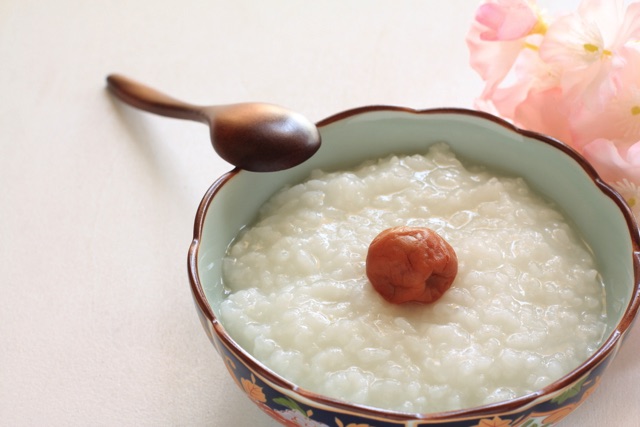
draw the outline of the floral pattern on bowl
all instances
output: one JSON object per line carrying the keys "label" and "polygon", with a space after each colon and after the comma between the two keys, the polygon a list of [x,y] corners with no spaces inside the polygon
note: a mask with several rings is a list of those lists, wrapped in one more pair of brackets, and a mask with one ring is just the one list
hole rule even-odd
{"label": "floral pattern on bowl", "polygon": [[223,359],[226,367],[237,385],[260,409],[285,426],[298,427],[391,427],[404,426],[408,427],[429,426],[464,427],[548,427],[556,424],[568,415],[585,401],[598,387],[603,372],[611,357],[606,358],[598,366],[578,380],[552,395],[539,399],[524,411],[495,414],[484,418],[472,419],[462,416],[458,419],[437,420],[437,414],[432,421],[426,417],[422,420],[392,422],[364,416],[355,412],[336,413],[335,409],[328,409],[297,400],[295,396],[274,385],[238,358],[213,332],[205,316],[201,314],[202,325],[209,330],[208,335]]}

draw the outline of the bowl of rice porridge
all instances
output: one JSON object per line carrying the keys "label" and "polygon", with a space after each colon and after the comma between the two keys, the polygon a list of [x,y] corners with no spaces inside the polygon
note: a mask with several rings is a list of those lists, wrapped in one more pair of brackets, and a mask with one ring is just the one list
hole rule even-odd
{"label": "bowl of rice porridge", "polygon": [[[303,164],[281,172],[256,173],[235,169],[220,177],[205,194],[196,215],[194,237],[187,259],[191,287],[203,326],[234,380],[253,402],[283,425],[344,427],[437,425],[456,427],[489,426],[546,426],[555,424],[580,405],[595,389],[633,322],[640,304],[640,239],[634,217],[623,199],[600,179],[592,167],[569,147],[551,138],[517,128],[489,114],[463,109],[418,110],[374,105],[343,112],[317,123],[323,140],[320,150]],[[369,271],[373,268],[401,281],[417,268],[415,260],[384,264],[393,242],[376,257],[371,255],[376,237],[388,232],[426,229],[441,237],[452,256],[446,286],[425,300],[400,298],[405,289],[393,288],[384,296]]]}

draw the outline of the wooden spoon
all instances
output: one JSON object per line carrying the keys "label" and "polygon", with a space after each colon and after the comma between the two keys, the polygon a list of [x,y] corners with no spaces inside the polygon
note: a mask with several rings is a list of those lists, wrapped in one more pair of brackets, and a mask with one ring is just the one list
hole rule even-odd
{"label": "wooden spoon", "polygon": [[242,169],[258,172],[265,172],[283,170],[296,166],[309,158],[319,149],[321,141],[320,135],[316,126],[300,114],[275,105],[262,103],[244,103],[215,106],[199,106],[180,101],[121,75],[113,74],[107,77],[107,87],[116,96],[127,104],[145,111],[164,116],[201,122],[209,125],[212,144],[214,149],[224,160]]}

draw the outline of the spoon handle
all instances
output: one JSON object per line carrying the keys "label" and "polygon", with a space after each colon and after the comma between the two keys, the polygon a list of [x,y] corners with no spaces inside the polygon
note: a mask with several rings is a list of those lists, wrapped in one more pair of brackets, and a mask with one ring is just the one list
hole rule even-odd
{"label": "spoon handle", "polygon": [[129,105],[148,112],[168,117],[174,118],[191,120],[206,123],[210,122],[209,116],[207,115],[202,107],[180,101],[145,85],[118,74],[112,74],[107,77],[107,86],[110,91],[120,99]]}

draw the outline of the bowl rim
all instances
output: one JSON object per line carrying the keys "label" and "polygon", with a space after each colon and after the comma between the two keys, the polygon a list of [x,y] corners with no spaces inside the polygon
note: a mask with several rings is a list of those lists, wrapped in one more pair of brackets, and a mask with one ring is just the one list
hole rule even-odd
{"label": "bowl rim", "polygon": [[578,381],[604,361],[621,343],[622,338],[633,324],[640,307],[640,234],[636,220],[630,208],[622,196],[602,179],[591,164],[580,154],[567,144],[541,133],[522,129],[490,113],[464,108],[451,107],[420,109],[390,105],[369,105],[346,110],[330,116],[316,123],[318,128],[358,115],[374,112],[398,112],[417,115],[457,115],[470,116],[490,121],[512,132],[547,143],[571,157],[587,174],[601,191],[616,203],[626,222],[632,247],[633,278],[634,282],[631,298],[621,318],[610,335],[593,354],[572,371],[541,389],[516,398],[491,404],[446,411],[427,413],[415,413],[390,410],[344,401],[307,390],[294,384],[260,362],[234,341],[221,324],[208,301],[198,274],[198,255],[205,221],[208,209],[219,190],[241,170],[237,167],[225,173],[215,180],[203,196],[196,213],[194,224],[193,239],[188,251],[188,274],[192,293],[200,311],[206,317],[219,340],[244,363],[273,385],[292,392],[311,402],[345,411],[356,411],[367,416],[398,421],[418,420],[423,421],[434,421],[495,415],[515,412],[527,408],[542,397],[552,395]]}

